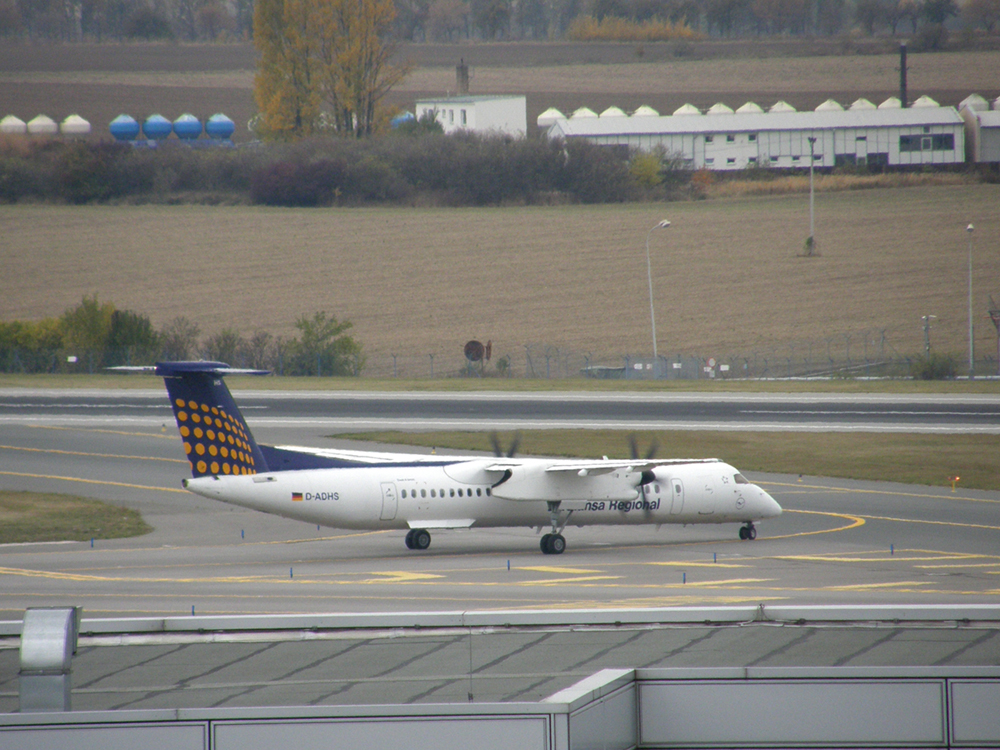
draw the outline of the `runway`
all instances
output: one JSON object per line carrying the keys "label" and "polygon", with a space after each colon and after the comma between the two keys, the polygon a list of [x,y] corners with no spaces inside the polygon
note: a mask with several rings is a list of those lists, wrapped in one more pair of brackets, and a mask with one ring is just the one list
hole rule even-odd
{"label": "runway", "polygon": [[[321,528],[223,505],[187,493],[179,485],[187,470],[174,427],[151,398],[130,396],[117,407],[106,393],[95,414],[86,414],[82,397],[53,414],[64,394],[32,394],[38,407],[6,407],[0,427],[0,481],[5,489],[71,493],[103,499],[138,509],[156,530],[145,537],[116,540],[0,547],[0,619],[18,618],[25,607],[73,603],[84,607],[89,616],[206,614],[312,612],[490,610],[520,608],[613,608],[750,603],[997,603],[1000,589],[1000,493],[769,475],[753,475],[787,510],[781,518],[760,524],[756,542],[739,542],[736,526],[567,528],[568,552],[557,558],[541,556],[533,528],[435,533],[431,548],[422,554],[405,550],[402,532],[351,532]],[[282,413],[272,418],[247,409],[248,422],[261,443],[331,445],[325,425],[306,415],[318,402],[284,396],[255,403]],[[987,425],[991,399],[973,399],[969,419]],[[137,404],[155,412],[136,417]]]}
{"label": "runway", "polygon": [[[350,430],[401,429],[408,430],[455,429],[492,430],[568,428],[637,429],[699,429],[808,430],[1000,433],[1000,398],[990,395],[947,396],[922,394],[890,395],[691,393],[530,392],[526,393],[358,392],[299,392],[243,391],[236,396],[251,426],[291,426]],[[171,418],[163,389],[107,391],[0,389],[0,425],[30,422],[38,424],[74,424],[103,417],[118,423],[151,424]]]}

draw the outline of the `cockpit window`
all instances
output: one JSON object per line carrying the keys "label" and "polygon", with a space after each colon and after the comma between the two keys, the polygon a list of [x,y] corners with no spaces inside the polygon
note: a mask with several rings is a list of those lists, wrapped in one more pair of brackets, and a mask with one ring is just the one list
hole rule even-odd
{"label": "cockpit window", "polygon": [[736,484],[748,484],[750,483],[742,474],[736,473],[734,479]]}

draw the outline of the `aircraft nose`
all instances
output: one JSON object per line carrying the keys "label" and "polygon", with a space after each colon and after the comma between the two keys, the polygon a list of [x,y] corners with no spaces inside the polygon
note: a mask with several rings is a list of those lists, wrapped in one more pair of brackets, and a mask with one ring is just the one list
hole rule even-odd
{"label": "aircraft nose", "polygon": [[763,517],[768,518],[776,517],[782,515],[782,509],[778,502],[765,491],[758,487],[761,502]]}

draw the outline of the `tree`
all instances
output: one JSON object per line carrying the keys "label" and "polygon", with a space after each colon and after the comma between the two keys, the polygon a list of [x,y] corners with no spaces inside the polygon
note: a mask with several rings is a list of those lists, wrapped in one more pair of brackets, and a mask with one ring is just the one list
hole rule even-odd
{"label": "tree", "polygon": [[1000,0],[968,0],[962,11],[963,17],[970,27],[975,27],[981,25],[988,33],[992,34],[1000,22]]}
{"label": "tree", "polygon": [[145,364],[149,363],[157,356],[159,339],[148,317],[129,310],[113,310],[103,360],[105,366]]}
{"label": "tree", "polygon": [[92,297],[84,296],[80,304],[64,313],[61,320],[65,336],[65,343],[68,347],[81,351],[103,352],[111,329],[112,317],[116,307],[111,303],[100,303],[96,292]]}
{"label": "tree", "polygon": [[325,128],[344,135],[371,136],[379,122],[381,103],[392,87],[408,72],[389,63],[395,48],[388,40],[396,13],[392,0],[259,0],[255,5],[254,40],[261,55],[255,86],[255,96],[261,115],[262,134],[271,138],[294,139]]}
{"label": "tree", "polygon": [[881,0],[857,0],[854,13],[856,22],[862,27],[869,36],[874,35],[877,29],[886,22],[886,9]]}
{"label": "tree", "polygon": [[163,327],[159,334],[165,360],[187,360],[192,358],[196,353],[198,345],[199,327],[184,316],[179,316]]}
{"label": "tree", "polygon": [[314,314],[312,319],[300,315],[294,326],[301,332],[301,339],[292,340],[290,348],[291,360],[289,370],[290,374],[311,375],[350,375],[359,372],[364,363],[361,354],[361,346],[350,336],[345,333],[354,325],[348,321],[340,322],[333,316],[321,311]]}

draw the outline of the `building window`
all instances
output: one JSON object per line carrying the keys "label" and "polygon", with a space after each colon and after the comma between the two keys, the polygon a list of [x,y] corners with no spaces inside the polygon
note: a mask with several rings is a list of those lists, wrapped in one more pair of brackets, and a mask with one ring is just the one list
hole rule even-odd
{"label": "building window", "polygon": [[822,154],[814,154],[813,156],[813,160],[816,161],[820,161],[824,158]]}
{"label": "building window", "polygon": [[714,158],[706,158],[704,162],[708,165],[713,165],[714,163]]}
{"label": "building window", "polygon": [[712,143],[714,139],[714,135],[705,135],[705,143]]}
{"label": "building window", "polygon": [[467,114],[465,109],[461,109],[463,110],[460,110],[460,117],[461,125],[465,126],[466,124],[467,126]]}
{"label": "building window", "polygon": [[736,159],[731,157],[732,158],[727,158],[727,164],[734,164],[736,163]]}
{"label": "building window", "polygon": [[755,142],[757,139],[757,134],[753,133],[752,133],[748,135],[748,140],[751,142]]}
{"label": "building window", "polygon": [[727,134],[726,139],[727,142],[732,143],[730,142],[735,142],[735,135],[731,134]]}
{"label": "building window", "polygon": [[454,110],[449,110],[449,123],[454,123]]}
{"label": "building window", "polygon": [[800,160],[800,156],[797,155],[793,155],[791,158],[793,162],[796,162]]}
{"label": "building window", "polygon": [[915,152],[937,150],[954,150],[954,134],[938,134],[936,135],[901,135],[899,139],[899,148],[900,152]]}
{"label": "building window", "polygon": [[774,163],[774,162],[778,162],[779,158],[778,156],[770,156],[770,161]]}
{"label": "building window", "polygon": [[755,157],[749,157],[748,159],[748,163],[752,164],[756,164],[757,162],[757,158]]}

